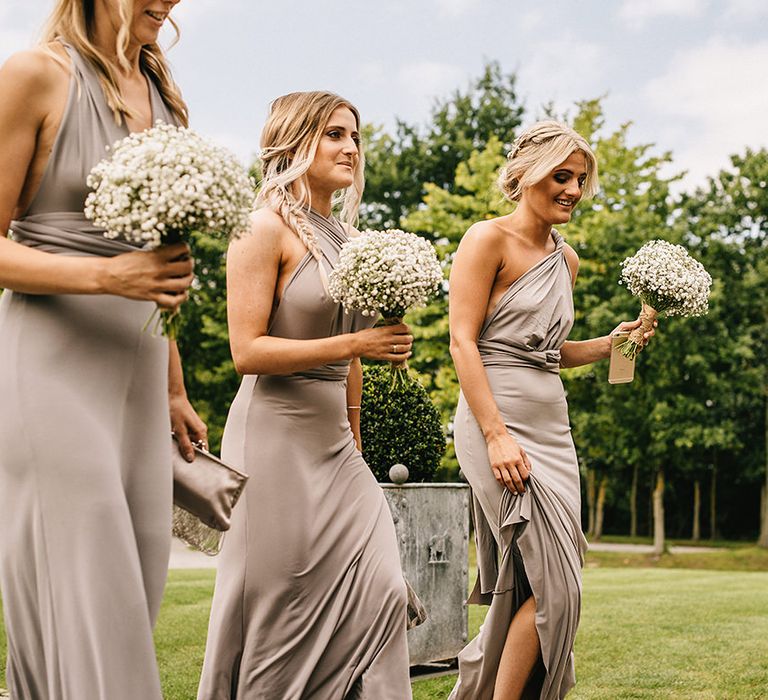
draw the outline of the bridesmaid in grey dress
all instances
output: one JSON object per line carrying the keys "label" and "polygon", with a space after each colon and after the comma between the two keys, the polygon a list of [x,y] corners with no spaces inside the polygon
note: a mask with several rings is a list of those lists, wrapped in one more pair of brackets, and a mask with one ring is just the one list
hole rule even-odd
{"label": "bridesmaid in grey dress", "polygon": [[[597,192],[597,162],[586,140],[564,124],[550,121],[535,124],[518,138],[498,181],[504,196],[519,203],[513,214],[473,224],[462,240],[453,263],[450,285],[451,350],[462,389],[455,419],[455,444],[460,465],[471,486],[478,557],[478,581],[469,602],[491,605],[481,632],[459,655],[459,675],[451,700],[508,700],[524,697],[551,700],[563,698],[575,683],[572,650],[580,614],[581,568],[587,545],[581,531],[579,472],[559,368],[588,364],[610,356],[610,336],[577,342],[566,340],[574,320],[571,290],[578,268],[578,256],[552,225],[567,223],[579,199]],[[639,321],[621,323],[616,330],[627,330],[639,326]]]}
{"label": "bridesmaid in grey dress", "polygon": [[393,522],[385,498],[360,453],[359,417],[362,379],[360,357],[394,361],[409,357],[412,340],[406,325],[371,328],[374,319],[345,311],[328,296],[325,283],[343,243],[356,231],[331,215],[334,192],[345,191],[341,220],[354,220],[363,190],[363,165],[357,109],[340,97],[320,91],[285,95],[274,102],[262,136],[263,181],[250,235],[232,243],[228,255],[228,303],[230,338],[235,365],[244,378],[228,418],[223,441],[223,458],[251,475],[220,554],[199,700],[351,700],[355,699],[404,700],[411,697],[406,636],[406,588],[401,571]]}
{"label": "bridesmaid in grey dress", "polygon": [[[141,252],[125,242],[108,240],[83,217],[87,174],[112,142],[159,119],[183,123],[187,112],[155,42],[160,26],[175,2],[95,3],[59,0],[39,48],[12,56],[0,72],[0,231],[13,237],[0,236],[0,284],[5,290],[0,301],[0,584],[8,642],[7,681],[13,700],[160,700],[161,692],[152,635],[166,576],[170,542],[171,502],[170,421],[189,450],[189,432],[197,439],[205,438],[205,428],[185,398],[177,349],[141,330],[156,303],[171,309],[183,302],[192,277],[186,246],[179,245],[155,252]],[[120,8],[133,8],[125,41],[119,44]]]}

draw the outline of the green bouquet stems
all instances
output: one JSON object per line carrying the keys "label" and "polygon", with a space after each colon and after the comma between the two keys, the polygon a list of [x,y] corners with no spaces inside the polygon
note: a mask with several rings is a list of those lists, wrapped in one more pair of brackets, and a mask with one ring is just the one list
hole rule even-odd
{"label": "green bouquet stems", "polygon": [[[407,360],[400,362],[391,362],[390,367],[392,378],[390,390],[401,389],[407,386],[415,380],[410,374],[409,367]],[[402,315],[396,315],[384,312],[383,325],[388,326],[398,325],[403,322]]]}

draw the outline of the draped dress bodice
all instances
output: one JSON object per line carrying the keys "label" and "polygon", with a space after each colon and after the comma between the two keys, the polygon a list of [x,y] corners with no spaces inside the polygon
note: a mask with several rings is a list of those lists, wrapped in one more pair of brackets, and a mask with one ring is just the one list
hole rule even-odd
{"label": "draped dress bodice", "polygon": [[[111,109],[107,104],[97,75],[93,67],[71,47],[65,44],[71,63],[72,74],[66,106],[52,150],[42,178],[32,201],[23,215],[10,224],[14,239],[23,244],[46,252],[79,255],[87,254],[109,256],[136,249],[136,245],[120,239],[109,239],[84,216],[84,204],[89,191],[86,181],[91,169],[101,160],[109,155],[108,147],[129,134],[125,120],[118,126]],[[160,95],[158,88],[150,77],[146,76],[149,92],[153,124],[158,120],[173,124],[179,123]]]}

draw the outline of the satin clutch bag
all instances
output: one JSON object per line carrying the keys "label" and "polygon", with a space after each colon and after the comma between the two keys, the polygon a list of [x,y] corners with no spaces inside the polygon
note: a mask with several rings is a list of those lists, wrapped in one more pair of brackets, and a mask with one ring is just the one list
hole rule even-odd
{"label": "satin clutch bag", "polygon": [[427,619],[428,615],[424,606],[413,588],[407,579],[405,579],[407,594],[407,629],[410,630],[424,623]]}
{"label": "satin clutch bag", "polygon": [[174,502],[173,525],[173,535],[195,548],[209,555],[217,554],[221,548],[223,532],[229,529],[232,511],[240,496],[249,476],[228,465],[207,451],[195,445],[195,461],[188,463],[181,454],[177,442],[173,439],[173,498]]}

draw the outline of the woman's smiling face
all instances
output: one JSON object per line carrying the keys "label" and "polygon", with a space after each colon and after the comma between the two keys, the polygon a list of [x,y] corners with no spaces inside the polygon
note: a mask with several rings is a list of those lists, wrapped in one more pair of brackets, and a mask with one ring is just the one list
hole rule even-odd
{"label": "woman's smiling face", "polygon": [[568,222],[575,207],[581,198],[587,175],[587,165],[585,155],[580,151],[576,151],[539,182],[524,189],[521,201],[541,220],[551,224],[562,224]]}
{"label": "woman's smiling face", "polygon": [[351,186],[354,182],[354,177],[359,159],[359,144],[360,140],[357,122],[354,113],[345,106],[339,106],[333,112],[324,129],[311,165],[307,172],[307,182],[311,191],[331,193]]}
{"label": "woman's smiling face", "polygon": [[133,14],[131,26],[131,35],[133,40],[141,46],[156,43],[160,30],[172,9],[181,0],[134,0],[133,7]]}

